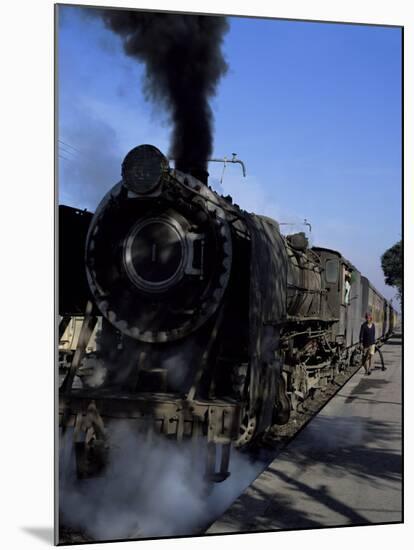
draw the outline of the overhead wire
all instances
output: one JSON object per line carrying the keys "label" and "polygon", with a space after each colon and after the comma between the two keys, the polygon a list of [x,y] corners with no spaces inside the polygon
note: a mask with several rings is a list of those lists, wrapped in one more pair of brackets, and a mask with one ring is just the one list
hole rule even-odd
{"label": "overhead wire", "polygon": [[81,152],[80,151],[71,145],[62,140],[58,139],[58,142],[65,146],[70,148],[71,149],[72,149],[77,152]]}
{"label": "overhead wire", "polygon": [[59,146],[59,150],[64,152],[69,155],[71,155],[76,158],[78,155],[74,152],[69,149],[66,148],[61,145]]}
{"label": "overhead wire", "polygon": [[69,144],[65,141],[58,139],[58,155],[60,159],[64,159],[68,162],[73,162],[77,160],[78,156],[82,154],[78,149]]}
{"label": "overhead wire", "polygon": [[70,159],[66,157],[60,153],[58,154],[60,155],[58,155],[60,159],[63,159],[69,162],[73,162],[73,159]]}

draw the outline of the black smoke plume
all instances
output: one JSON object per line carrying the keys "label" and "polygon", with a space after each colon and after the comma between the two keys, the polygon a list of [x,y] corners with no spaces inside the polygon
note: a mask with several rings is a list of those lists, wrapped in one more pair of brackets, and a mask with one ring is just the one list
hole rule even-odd
{"label": "black smoke plume", "polygon": [[206,160],[212,153],[213,137],[213,122],[209,99],[215,95],[220,78],[227,72],[227,65],[221,51],[222,39],[229,28],[225,17],[215,16],[151,13],[135,11],[100,10],[100,14],[106,26],[115,33],[122,37],[124,50],[127,55],[145,63],[146,73],[144,90],[147,97],[165,106],[171,118],[173,128],[170,155],[176,162],[176,168],[184,171],[205,170],[207,165]]}

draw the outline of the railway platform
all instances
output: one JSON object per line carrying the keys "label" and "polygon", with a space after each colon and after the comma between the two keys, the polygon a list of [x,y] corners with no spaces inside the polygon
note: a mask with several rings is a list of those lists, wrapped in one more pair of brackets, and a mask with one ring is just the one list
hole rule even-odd
{"label": "railway platform", "polygon": [[395,335],[381,348],[387,370],[382,372],[379,354],[375,354],[374,369],[369,377],[361,368],[319,413],[305,427],[248,488],[205,532],[209,534],[233,533],[388,523],[402,522],[402,367],[401,359],[402,345],[401,335]]}

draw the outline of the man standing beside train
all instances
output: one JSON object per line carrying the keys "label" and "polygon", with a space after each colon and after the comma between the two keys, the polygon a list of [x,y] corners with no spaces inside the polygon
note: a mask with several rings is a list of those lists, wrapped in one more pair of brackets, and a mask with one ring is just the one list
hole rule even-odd
{"label": "man standing beside train", "polygon": [[367,375],[371,375],[371,368],[372,358],[375,352],[375,326],[372,321],[372,317],[371,313],[367,312],[365,316],[366,321],[361,325],[359,341],[362,348],[363,356],[363,364]]}

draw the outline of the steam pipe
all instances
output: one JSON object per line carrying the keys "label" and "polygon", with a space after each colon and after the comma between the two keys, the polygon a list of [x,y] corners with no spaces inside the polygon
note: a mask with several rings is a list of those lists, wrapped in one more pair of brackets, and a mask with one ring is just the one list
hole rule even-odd
{"label": "steam pipe", "polygon": [[212,158],[214,159],[208,159],[208,162],[222,162],[226,165],[228,163],[237,163],[241,165],[243,173],[243,177],[246,177],[246,170],[244,162],[236,158],[237,154],[236,153],[232,153],[232,159],[228,159],[227,157],[220,159]]}
{"label": "steam pipe", "polygon": [[312,227],[311,225],[305,217],[303,224],[309,227],[309,231],[311,232],[312,231]]}
{"label": "steam pipe", "polygon": [[292,226],[299,225],[305,225],[309,227],[309,232],[313,231],[312,230],[312,227],[310,223],[309,223],[307,219],[306,220],[305,218],[303,222],[278,222],[279,225],[288,225]]}

